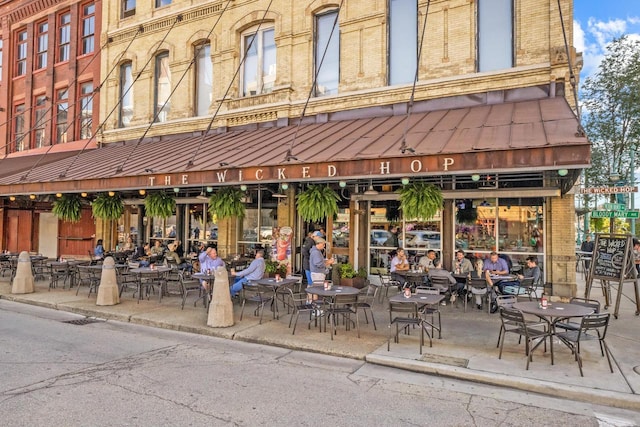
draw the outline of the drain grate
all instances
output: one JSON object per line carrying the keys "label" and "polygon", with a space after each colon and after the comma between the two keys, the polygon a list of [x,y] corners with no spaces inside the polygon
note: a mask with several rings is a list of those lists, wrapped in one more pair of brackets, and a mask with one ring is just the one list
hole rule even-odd
{"label": "drain grate", "polygon": [[81,326],[89,324],[100,322],[100,320],[92,318],[86,318],[82,319],[77,319],[65,321],[61,322],[64,323]]}

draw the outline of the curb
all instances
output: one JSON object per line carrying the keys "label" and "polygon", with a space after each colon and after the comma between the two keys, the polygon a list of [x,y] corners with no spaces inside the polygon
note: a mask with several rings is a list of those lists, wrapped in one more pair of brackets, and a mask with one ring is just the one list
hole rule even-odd
{"label": "curb", "polygon": [[366,356],[366,362],[383,366],[421,373],[434,375],[497,386],[510,388],[557,397],[625,409],[640,410],[640,398],[636,395],[598,389],[592,389],[538,380],[533,380],[496,373],[473,370],[446,365],[387,356],[372,353]]}

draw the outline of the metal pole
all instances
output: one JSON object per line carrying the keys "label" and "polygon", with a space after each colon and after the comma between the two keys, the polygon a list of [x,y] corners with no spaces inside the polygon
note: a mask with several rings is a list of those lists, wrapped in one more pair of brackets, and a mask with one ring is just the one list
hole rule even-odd
{"label": "metal pole", "polygon": [[[630,186],[634,188],[635,180],[635,150],[633,146],[632,146],[630,154]],[[636,228],[636,218],[631,218],[631,234],[635,239],[636,232],[635,228]],[[635,206],[635,195],[632,191],[630,194],[630,210],[634,212]]]}

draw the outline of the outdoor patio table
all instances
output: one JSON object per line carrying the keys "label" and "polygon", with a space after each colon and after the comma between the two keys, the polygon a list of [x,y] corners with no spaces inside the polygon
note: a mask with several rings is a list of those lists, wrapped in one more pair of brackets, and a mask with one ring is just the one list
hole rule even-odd
{"label": "outdoor patio table", "polygon": [[[594,309],[576,304],[564,303],[556,302],[552,303],[548,303],[547,308],[542,308],[538,301],[528,301],[526,302],[518,302],[513,304],[513,308],[519,310],[524,313],[534,315],[545,321],[548,325],[551,338],[555,333],[555,325],[560,321],[568,318],[577,317],[583,317],[594,313]],[[550,339],[551,364],[554,365],[553,350],[553,339]]]}
{"label": "outdoor patio table", "polygon": [[436,305],[440,303],[446,296],[442,294],[432,294],[412,293],[410,297],[406,297],[404,293],[400,293],[388,299],[392,302],[403,303],[416,303],[420,306],[429,305]]}
{"label": "outdoor patio table", "polygon": [[[305,289],[306,293],[320,297],[323,301],[323,303],[331,303],[336,295],[352,295],[360,293],[360,289],[352,287],[346,286],[332,286],[328,289],[325,289],[324,286],[310,286]],[[322,331],[322,326],[320,323],[320,331]],[[325,332],[326,330],[326,321],[325,323]]]}
{"label": "outdoor patio table", "polygon": [[163,274],[171,271],[171,267],[158,266],[153,268],[149,267],[142,267],[130,269],[129,272],[137,274],[138,278],[137,282],[138,292],[138,303],[142,297],[142,276],[151,276],[155,275],[159,278]]}

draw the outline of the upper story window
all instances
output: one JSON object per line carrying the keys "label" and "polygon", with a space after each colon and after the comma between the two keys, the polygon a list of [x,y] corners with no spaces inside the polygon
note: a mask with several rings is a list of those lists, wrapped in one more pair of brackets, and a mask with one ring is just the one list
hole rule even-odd
{"label": "upper story window", "polygon": [[315,68],[316,79],[315,96],[338,94],[340,66],[340,38],[338,18],[338,10],[334,10],[329,12],[317,15],[315,19]]}
{"label": "upper story window", "polygon": [[168,120],[168,115],[170,111],[171,81],[171,72],[169,64],[169,52],[163,52],[156,56],[155,67],[155,85],[154,96],[155,100],[154,109],[154,116],[157,122],[164,122]]}
{"label": "upper story window", "polygon": [[0,33],[0,81],[2,81],[3,69],[3,43],[2,36]]}
{"label": "upper story window", "polygon": [[243,34],[243,52],[245,52],[245,60],[243,69],[242,88],[242,95],[247,96],[271,92],[273,88],[276,77],[276,48],[274,36],[274,28],[268,28]]}
{"label": "upper story window", "polygon": [[63,62],[69,60],[70,52],[70,40],[71,30],[70,26],[71,22],[71,14],[68,12],[59,16],[58,29],[59,38],[58,43],[58,62]]}
{"label": "upper story window", "polygon": [[68,92],[67,87],[63,89],[58,89],[56,92],[56,130],[55,143],[58,144],[67,142],[68,119]]}
{"label": "upper story window", "polygon": [[46,68],[47,64],[48,37],[48,22],[43,22],[38,24],[37,25],[37,36],[36,69],[41,69]]}
{"label": "upper story window", "polygon": [[26,67],[28,44],[27,46],[27,33],[26,29],[21,31],[17,35],[16,58],[16,76],[25,75],[27,70],[27,65]]}
{"label": "upper story window", "polygon": [[196,65],[195,116],[204,116],[209,114],[209,108],[212,102],[213,86],[213,68],[210,53],[210,44],[202,44],[195,47]]}
{"label": "upper story window", "polygon": [[28,141],[27,136],[25,132],[25,104],[19,104],[14,107],[14,119],[13,140],[15,143],[15,151],[22,151],[27,149],[28,145]]}
{"label": "upper story window", "polygon": [[122,0],[122,18],[128,18],[126,17],[134,16],[136,12],[136,0]]}
{"label": "upper story window", "polygon": [[33,134],[34,148],[39,148],[45,146],[45,133],[46,129],[45,125],[46,121],[46,115],[49,110],[46,104],[47,96],[41,95],[35,98],[35,102],[33,126],[34,130]]}
{"label": "upper story window", "polygon": [[169,5],[172,3],[172,0],[155,0],[155,7],[157,8]]}
{"label": "upper story window", "polygon": [[82,54],[88,54],[94,52],[95,28],[95,3],[90,3],[86,4],[82,7],[83,14],[82,23]]}
{"label": "upper story window", "polygon": [[388,81],[389,85],[412,83],[414,80],[417,67],[418,20],[417,5],[417,0],[389,0],[388,56]]}
{"label": "upper story window", "polygon": [[478,28],[477,55],[478,71],[488,71],[512,68],[514,63],[513,38],[513,0],[478,0]]}
{"label": "upper story window", "polygon": [[120,102],[119,113],[118,126],[122,128],[130,125],[133,114],[134,101],[133,94],[133,83],[134,81],[132,73],[132,62],[128,62],[120,65],[120,82],[119,91],[120,89],[119,98]]}
{"label": "upper story window", "polygon": [[80,84],[80,99],[79,97],[80,110],[79,131],[80,139],[86,139],[91,138],[92,134],[93,94],[93,83],[91,82]]}

